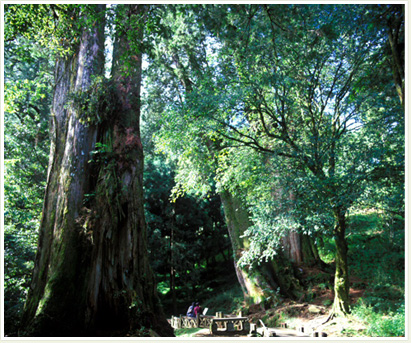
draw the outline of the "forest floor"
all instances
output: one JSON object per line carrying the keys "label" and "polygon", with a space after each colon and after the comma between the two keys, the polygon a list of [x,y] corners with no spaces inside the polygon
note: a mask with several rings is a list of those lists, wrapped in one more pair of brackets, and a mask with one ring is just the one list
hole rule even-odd
{"label": "forest floor", "polygon": [[[326,288],[321,288],[317,285],[311,289],[314,298],[309,302],[289,301],[285,301],[280,306],[266,310],[262,309],[259,305],[254,305],[250,307],[248,316],[251,322],[256,323],[260,326],[259,320],[261,319],[269,329],[274,331],[278,337],[311,336],[313,332],[322,332],[326,333],[328,337],[347,337],[360,336],[361,331],[366,330],[366,327],[352,318],[342,318],[338,317],[326,322],[329,315],[334,297],[334,293],[332,289]],[[354,304],[364,295],[364,289],[353,287],[364,281],[352,276],[350,279],[351,283],[350,294],[351,303]],[[212,337],[207,328],[194,333],[192,337]],[[304,277],[317,274],[322,271],[315,268],[304,268]],[[286,323],[287,329],[269,325],[274,322],[279,323]],[[238,337],[247,337],[245,336],[235,335]],[[302,327],[305,332],[300,332]]]}

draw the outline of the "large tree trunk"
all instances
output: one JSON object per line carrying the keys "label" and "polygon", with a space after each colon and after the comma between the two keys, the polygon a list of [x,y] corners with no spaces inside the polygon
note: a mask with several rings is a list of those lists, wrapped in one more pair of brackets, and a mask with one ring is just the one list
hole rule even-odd
{"label": "large tree trunk", "polygon": [[285,257],[295,264],[299,265],[303,264],[304,265],[310,266],[314,265],[323,266],[324,262],[320,258],[317,247],[315,246],[314,239],[310,236],[298,232],[294,230],[290,230],[290,232],[282,238],[282,244]]}
{"label": "large tree trunk", "polygon": [[334,231],[336,247],[336,266],[334,290],[335,294],[332,315],[345,315],[350,313],[349,294],[349,282],[348,267],[347,256],[348,248],[345,236],[346,226],[346,221],[345,210],[337,208],[334,213],[335,214],[336,224]]}
{"label": "large tree trunk", "polygon": [[[94,96],[108,96],[107,92],[97,94],[90,91],[95,85],[95,78],[103,75],[104,59],[104,24],[102,15],[90,29],[84,29],[78,51],[69,59],[59,58],[56,67],[56,82],[51,122],[52,143],[50,163],[37,253],[33,277],[24,312],[23,323],[26,334],[34,336],[114,336],[149,327],[161,335],[172,336],[173,332],[162,313],[156,291],[156,286],[148,261],[142,187],[143,155],[139,130],[139,97],[141,74],[141,54],[130,49],[126,23],[117,36],[111,99],[117,99],[114,104],[100,106],[98,120],[82,112],[88,110],[83,106],[66,107],[72,94],[79,94],[85,97],[88,105]],[[133,20],[141,19],[142,5],[123,6],[130,26]],[[131,53],[130,63],[124,64],[122,60],[127,50]],[[105,5],[95,5],[101,15]],[[113,107],[109,116],[103,116],[108,107]],[[82,124],[89,119],[90,125]],[[142,31],[136,35],[141,38]]]}
{"label": "large tree trunk", "polygon": [[[240,200],[233,196],[229,191],[225,190],[220,193],[233,250],[235,268],[239,282],[243,290],[246,299],[252,303],[259,303],[269,296],[272,296],[280,287],[280,293],[286,296],[293,298],[300,296],[301,287],[294,275],[293,267],[288,259],[280,252],[276,255],[276,259],[259,265],[252,269],[245,267],[240,267],[238,263],[243,251],[249,247],[249,241],[245,238],[241,237],[250,226],[249,214],[242,204]],[[271,291],[271,294],[266,293]]]}

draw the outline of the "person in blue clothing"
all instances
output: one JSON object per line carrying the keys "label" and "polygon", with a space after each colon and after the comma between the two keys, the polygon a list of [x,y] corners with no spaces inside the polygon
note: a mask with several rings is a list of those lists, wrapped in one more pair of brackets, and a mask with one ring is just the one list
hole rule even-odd
{"label": "person in blue clothing", "polygon": [[194,309],[195,308],[195,304],[194,301],[188,309],[187,312],[186,316],[187,314],[187,317],[196,317]]}

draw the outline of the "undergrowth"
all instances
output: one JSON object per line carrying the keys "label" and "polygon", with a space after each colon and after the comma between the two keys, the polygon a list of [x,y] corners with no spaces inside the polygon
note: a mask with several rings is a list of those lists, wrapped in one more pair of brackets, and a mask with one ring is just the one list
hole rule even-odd
{"label": "undergrowth", "polygon": [[223,291],[214,295],[202,303],[202,307],[209,307],[207,314],[213,314],[213,316],[216,312],[231,313],[235,313],[242,310],[243,304],[243,300],[244,300],[242,291],[240,286],[237,282],[233,287],[228,290]]}
{"label": "undergrowth", "polygon": [[[345,337],[365,336],[372,337],[399,337],[405,335],[405,272],[404,257],[405,253],[404,230],[403,222],[399,220],[393,220],[375,212],[359,213],[349,216],[349,226],[347,230],[348,255],[350,274],[356,281],[351,281],[351,287],[364,290],[363,296],[352,308],[351,318],[353,325],[345,326],[340,334]],[[233,288],[221,290],[202,303],[203,307],[209,307],[208,315],[219,311],[226,313],[236,313],[244,307],[243,295],[240,287],[237,283]],[[282,322],[286,322],[299,321],[298,314],[290,313],[273,314],[270,309],[262,319],[265,324],[270,327],[277,327]],[[333,278],[331,273],[320,273],[309,277],[304,281],[313,286],[317,286],[320,290],[333,289]],[[319,248],[322,259],[332,263],[335,257],[335,245],[332,238],[323,238],[323,246]],[[308,292],[303,300],[310,303]],[[354,322],[360,324],[360,328],[354,325]],[[328,303],[324,306],[332,305]]]}
{"label": "undergrowth", "polygon": [[[405,331],[405,313],[404,308],[405,286],[405,252],[404,223],[401,217],[390,217],[377,212],[370,212],[366,213],[356,213],[349,216],[347,232],[348,254],[348,259],[350,275],[363,280],[351,283],[353,288],[365,290],[364,295],[352,309],[353,316],[363,323],[367,328],[365,335],[382,337],[403,336]],[[335,255],[335,245],[332,238],[323,238],[323,246],[319,249],[322,258],[328,262],[334,261]]]}
{"label": "undergrowth", "polygon": [[394,337],[405,336],[405,303],[400,304],[396,311],[391,311],[387,313],[383,313],[376,311],[374,307],[366,304],[364,301],[360,301],[352,310],[352,315],[363,323],[367,327],[366,332],[366,336],[377,337]]}

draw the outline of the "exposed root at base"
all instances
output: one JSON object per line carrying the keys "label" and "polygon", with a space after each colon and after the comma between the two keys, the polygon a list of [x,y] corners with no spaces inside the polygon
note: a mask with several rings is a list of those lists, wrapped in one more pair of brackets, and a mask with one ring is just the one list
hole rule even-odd
{"label": "exposed root at base", "polygon": [[323,325],[325,324],[336,317],[336,315],[334,311],[335,310],[332,310],[326,320],[319,325]]}

